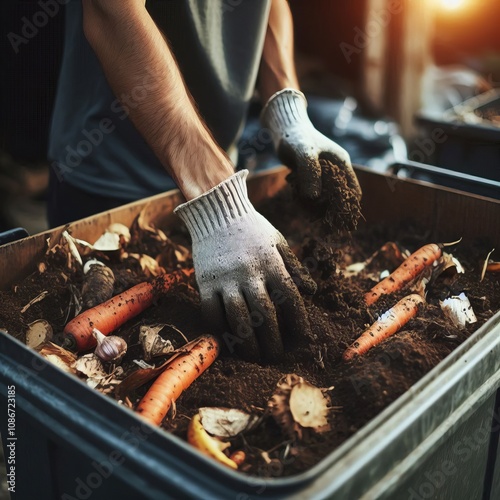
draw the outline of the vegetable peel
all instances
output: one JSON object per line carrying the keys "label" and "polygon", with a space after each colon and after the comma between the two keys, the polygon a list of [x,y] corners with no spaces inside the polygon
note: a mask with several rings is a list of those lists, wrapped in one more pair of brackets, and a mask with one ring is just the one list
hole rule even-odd
{"label": "vegetable peel", "polygon": [[268,407],[275,420],[291,438],[302,439],[305,429],[311,429],[318,434],[329,430],[328,416],[330,412],[330,397],[324,393],[334,387],[322,389],[314,386],[295,373],[284,375],[278,382],[276,391],[268,402]]}
{"label": "vegetable peel", "polygon": [[238,467],[235,461],[231,460],[223,451],[227,449],[231,443],[222,441],[209,435],[202,425],[200,415],[198,412],[191,420],[188,428],[187,437],[189,443],[203,453],[221,463],[237,471]]}

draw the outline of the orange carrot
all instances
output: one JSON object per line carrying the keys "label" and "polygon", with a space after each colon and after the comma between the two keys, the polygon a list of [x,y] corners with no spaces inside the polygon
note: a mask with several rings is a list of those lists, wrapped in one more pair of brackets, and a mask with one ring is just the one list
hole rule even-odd
{"label": "orange carrot", "polygon": [[88,350],[97,344],[92,332],[95,327],[106,336],[130,319],[134,317],[150,306],[161,294],[167,292],[174,286],[191,274],[193,270],[180,270],[157,277],[154,281],[141,283],[112,298],[105,302],[83,312],[68,323],[64,329],[65,343],[68,348],[80,351]]}
{"label": "orange carrot", "polygon": [[387,277],[374,286],[370,291],[365,294],[365,303],[370,306],[377,301],[382,294],[389,294],[402,289],[407,284],[416,277],[428,266],[441,257],[442,253],[442,249],[441,245],[432,243],[424,246],[412,254],[394,271]]}
{"label": "orange carrot", "polygon": [[411,318],[415,316],[421,304],[424,303],[424,299],[419,295],[415,294],[411,294],[402,299],[394,306],[385,313],[350,346],[347,348],[343,355],[343,361],[350,361],[355,357],[364,354],[371,348],[377,345],[385,339],[395,333],[407,323]]}
{"label": "orange carrot", "polygon": [[210,335],[204,335],[194,340],[186,351],[174,356],[172,360],[151,386],[136,408],[136,412],[140,413],[147,421],[155,425],[160,425],[172,405],[185,389],[213,363],[219,354],[220,347],[216,338]]}
{"label": "orange carrot", "polygon": [[486,267],[486,271],[491,272],[500,272],[500,262],[489,262]]}

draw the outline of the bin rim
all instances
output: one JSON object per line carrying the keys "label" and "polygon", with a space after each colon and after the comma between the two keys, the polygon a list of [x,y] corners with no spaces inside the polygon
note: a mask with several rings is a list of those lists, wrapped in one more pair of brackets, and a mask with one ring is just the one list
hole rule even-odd
{"label": "bin rim", "polygon": [[[240,489],[243,485],[247,489],[264,488],[270,493],[286,490],[296,489],[302,486],[314,488],[314,481],[327,473],[335,470],[335,479],[331,484],[341,483],[343,476],[351,476],[354,472],[350,466],[356,463],[358,467],[369,462],[376,449],[382,447],[390,436],[401,432],[401,426],[408,427],[438,396],[443,391],[465,370],[471,370],[479,358],[481,350],[477,345],[490,342],[489,335],[500,323],[500,312],[498,312],[430,371],[374,418],[318,463],[309,469],[293,476],[270,478],[246,475],[223,466],[204,456],[182,439],[163,430],[149,425],[141,420],[139,416],[110,398],[87,386],[84,382],[54,366],[38,354],[10,335],[0,330],[0,353],[5,352],[5,342],[15,343],[17,352],[23,351],[25,357],[37,357],[37,363],[45,364],[42,375],[37,375],[37,382],[50,383],[51,379],[62,376],[66,385],[78,387],[77,391],[83,391],[86,399],[104,404],[111,413],[122,417],[123,423],[138,423],[152,427],[155,442],[149,442],[145,450],[152,451],[157,444],[172,445],[177,448],[193,462],[203,463],[207,470],[207,476],[228,480]],[[0,379],[5,371],[5,356],[0,354],[4,359],[0,366]],[[103,422],[107,421],[107,428],[118,421],[114,417],[111,421],[102,417]],[[403,413],[409,418],[398,423]],[[96,422],[92,422],[91,428],[95,431]]]}

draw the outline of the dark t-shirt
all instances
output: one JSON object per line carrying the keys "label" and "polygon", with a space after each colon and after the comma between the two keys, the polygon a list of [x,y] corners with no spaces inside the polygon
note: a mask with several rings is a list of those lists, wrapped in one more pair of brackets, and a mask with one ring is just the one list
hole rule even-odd
{"label": "dark t-shirt", "polygon": [[[148,89],[148,71],[145,67],[143,83],[134,88],[124,104],[120,104],[108,85],[99,62],[83,33],[81,0],[70,0],[66,6],[66,24],[65,47],[49,142],[49,158],[58,178],[89,193],[132,201],[173,188],[175,184],[128,118],[127,107],[139,106]],[[197,104],[199,111],[211,130],[217,142],[231,154],[235,152],[235,143],[243,126],[248,104],[254,90],[268,18],[270,0],[152,0],[147,2],[147,8],[158,26],[167,38],[187,85]]]}

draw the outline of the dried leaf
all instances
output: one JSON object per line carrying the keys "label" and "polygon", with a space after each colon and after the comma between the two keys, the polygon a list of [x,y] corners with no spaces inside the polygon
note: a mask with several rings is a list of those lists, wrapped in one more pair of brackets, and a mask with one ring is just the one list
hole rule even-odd
{"label": "dried leaf", "polygon": [[157,367],[153,367],[141,368],[133,372],[122,381],[116,389],[116,397],[119,399],[125,399],[131,392],[140,387],[160,374],[167,366],[170,360],[168,360]]}
{"label": "dried leaf", "polygon": [[165,325],[150,326],[144,325],[140,327],[139,340],[141,343],[143,348],[145,360],[149,360],[153,357],[170,353],[175,350],[170,340],[164,340],[158,333],[163,329]]}
{"label": "dried leaf", "polygon": [[212,435],[222,438],[228,438],[233,437],[244,431],[249,429],[258,420],[257,416],[248,414],[242,411],[237,409],[213,407],[202,407],[199,411],[201,422],[205,430]]}
{"label": "dried leaf", "polygon": [[47,296],[49,292],[48,291],[44,291],[30,301],[22,308],[20,312],[23,314],[24,313],[34,304],[41,301]]}
{"label": "dried leaf", "polygon": [[123,246],[131,241],[131,236],[129,228],[123,224],[119,223],[113,223],[108,226],[109,227],[105,230],[110,233],[116,234],[119,236],[120,244]]}
{"label": "dried leaf", "polygon": [[165,273],[165,269],[159,265],[157,261],[151,256],[145,254],[141,254],[139,259],[139,263],[146,276],[151,277],[151,276],[155,277]]}
{"label": "dried leaf", "polygon": [[62,370],[68,373],[74,373],[74,370],[70,369],[72,368],[66,364],[59,356],[52,354],[46,354],[45,359]]}
{"label": "dried leaf", "polygon": [[152,367],[142,360],[139,361],[133,360],[136,364],[142,364],[143,363],[148,367],[143,369],[138,369],[123,380],[116,390],[116,397],[123,400],[127,397],[129,393],[159,375],[179,356],[183,354],[191,348],[198,340],[196,339],[175,350],[172,354],[166,361],[157,367]]}
{"label": "dried leaf", "polygon": [[57,366],[64,371],[70,373],[75,373],[75,370],[71,367],[76,360],[76,356],[69,351],[51,342],[39,345],[37,349],[40,355],[46,359],[53,364]]}
{"label": "dried leaf", "polygon": [[147,220],[146,214],[148,213],[147,206],[138,214],[132,225],[132,232],[136,231],[140,234],[142,232],[147,232],[150,236],[159,241],[167,241],[168,239],[164,232],[157,228],[151,222]]}
{"label": "dried leaf", "polygon": [[176,258],[179,263],[183,263],[187,261],[191,256],[191,252],[185,247],[181,245],[176,245],[174,252]]}
{"label": "dried leaf", "polygon": [[480,282],[482,282],[484,278],[488,266],[490,255],[495,251],[494,247],[487,255],[483,265],[480,277]]}
{"label": "dried leaf", "polygon": [[82,259],[78,250],[75,244],[75,240],[66,230],[62,232],[62,236],[66,242],[68,246],[69,250],[71,254],[80,265],[83,265]]}
{"label": "dried leaf", "polygon": [[435,273],[440,274],[447,270],[451,268],[455,271],[455,274],[461,274],[466,272],[460,262],[451,254],[443,252],[441,257],[440,257],[435,265],[436,268]]}
{"label": "dried leaf", "polygon": [[84,375],[88,378],[100,378],[102,379],[108,377],[108,374],[105,370],[104,366],[100,360],[93,354],[86,354],[77,359],[73,366],[77,373]]}
{"label": "dried leaf", "polygon": [[[80,290],[74,285],[70,283],[69,288],[71,292],[69,308],[70,310],[73,305],[74,307],[74,312],[73,317],[76,317],[80,313],[83,308],[83,304]],[[68,316],[71,311],[68,311]]]}
{"label": "dried leaf", "polygon": [[86,380],[86,383],[91,386],[92,386],[104,394],[108,394],[114,392],[118,384],[120,384],[124,374],[122,367],[117,366],[114,371],[105,378],[90,378]]}
{"label": "dried leaf", "polygon": [[40,319],[33,322],[28,325],[28,329],[26,333],[26,344],[28,347],[35,348],[46,342],[52,340],[53,336],[53,330],[51,325],[44,319]]}

